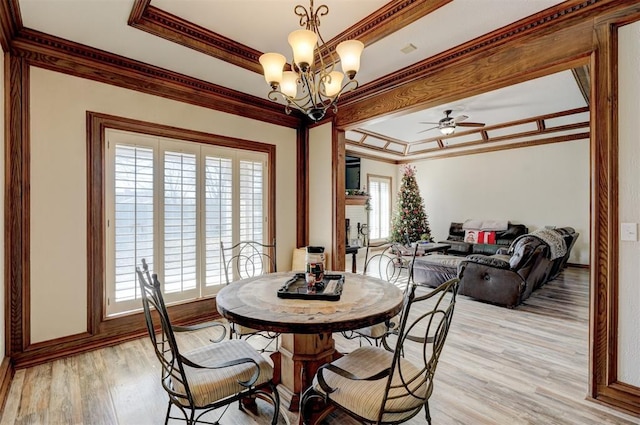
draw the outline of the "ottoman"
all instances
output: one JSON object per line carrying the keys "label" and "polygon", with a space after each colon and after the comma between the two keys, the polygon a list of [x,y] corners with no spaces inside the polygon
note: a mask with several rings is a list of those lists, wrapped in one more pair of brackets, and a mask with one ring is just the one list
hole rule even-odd
{"label": "ottoman", "polygon": [[435,288],[453,278],[457,277],[458,271],[458,265],[466,259],[464,257],[442,254],[433,254],[420,257],[416,257],[414,261],[413,275],[415,284],[424,285]]}

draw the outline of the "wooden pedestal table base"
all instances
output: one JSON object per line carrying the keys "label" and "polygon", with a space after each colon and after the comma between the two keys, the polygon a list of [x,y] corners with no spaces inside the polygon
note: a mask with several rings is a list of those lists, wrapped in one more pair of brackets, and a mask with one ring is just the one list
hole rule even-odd
{"label": "wooden pedestal table base", "polygon": [[317,369],[324,364],[333,361],[342,355],[335,350],[335,345],[331,333],[321,333],[319,334],[282,334],[279,352],[271,354],[276,370],[280,370],[281,395],[285,400],[289,400],[289,411],[298,412],[301,393],[311,385]]}
{"label": "wooden pedestal table base", "polygon": [[346,272],[326,272],[344,274],[345,278],[342,295],[338,301],[328,301],[308,299],[285,299],[277,297],[277,291],[295,273],[291,272],[280,272],[238,281],[224,287],[215,298],[219,313],[232,322],[255,329],[282,333],[279,352],[273,354],[276,378],[281,385],[284,398],[291,398],[289,409],[297,412],[301,393],[310,386],[317,369],[322,365],[340,357],[335,347],[331,333],[362,328],[388,320],[400,311],[402,303],[402,291],[393,285],[380,279]]}

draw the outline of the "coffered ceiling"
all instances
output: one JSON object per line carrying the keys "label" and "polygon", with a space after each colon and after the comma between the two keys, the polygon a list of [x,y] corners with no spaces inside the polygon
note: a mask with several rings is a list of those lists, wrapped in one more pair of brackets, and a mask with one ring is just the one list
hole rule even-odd
{"label": "coffered ceiling", "polygon": [[[23,27],[35,30],[224,87],[264,102],[268,89],[256,60],[262,52],[277,51],[292,59],[287,40],[288,33],[298,28],[298,20],[292,11],[296,3],[308,7],[307,0],[18,0]],[[479,144],[504,145],[544,139],[551,143],[557,135],[588,132],[588,104],[572,71],[565,71],[486,94],[391,118],[384,117],[347,130],[348,150],[399,161],[455,152],[474,152]],[[562,3],[557,0],[315,0],[315,7],[325,3],[331,12],[322,18],[320,30],[329,44],[355,37],[366,43],[361,69],[357,77],[363,89],[380,79],[419,62],[435,57],[456,47]],[[447,109],[453,110],[451,116],[467,115],[469,122],[485,122],[484,128],[457,128],[453,136],[445,137],[437,130],[422,131],[433,126],[419,123],[440,121]],[[560,125],[560,130],[549,130]]]}

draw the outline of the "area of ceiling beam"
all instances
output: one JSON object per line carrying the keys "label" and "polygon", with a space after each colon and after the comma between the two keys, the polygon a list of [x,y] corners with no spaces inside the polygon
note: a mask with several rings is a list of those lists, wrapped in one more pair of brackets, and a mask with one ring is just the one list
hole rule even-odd
{"label": "area of ceiling beam", "polygon": [[578,86],[588,106],[590,103],[590,76],[589,65],[585,65],[571,69]]}
{"label": "area of ceiling beam", "polygon": [[480,146],[474,149],[462,150],[456,150],[450,149],[442,151],[442,154],[414,159],[408,158],[396,161],[397,164],[403,164],[410,163],[417,160],[423,160],[449,158],[475,154],[485,153],[513,149],[537,146],[548,144],[558,143],[581,140],[588,140],[590,136],[590,132],[581,133],[537,139],[528,141],[517,142],[512,144]]}
{"label": "area of ceiling beam", "polygon": [[257,73],[262,73],[262,68],[258,61],[258,59],[262,52],[223,36],[172,14],[150,5],[150,0],[135,0],[128,22],[130,26],[176,43]]}
{"label": "area of ceiling beam", "polygon": [[[355,129],[350,131],[364,136],[357,141],[346,140],[347,145],[358,146],[388,154],[399,155],[405,157],[447,149],[447,150],[478,145],[483,145],[501,143],[507,141],[514,141],[514,146],[521,146],[517,140],[528,137],[581,129],[589,129],[590,122],[579,119],[578,115],[589,111],[588,106],[564,111],[527,118],[471,130],[458,132],[448,136],[438,135],[438,136],[409,143],[377,133],[362,129]],[[546,120],[562,117],[572,117],[575,116],[576,122],[555,126],[548,126]],[[478,133],[480,140],[475,141],[453,144],[447,142],[463,136],[473,135]],[[373,137],[387,142],[385,147],[367,145],[366,141],[367,137]],[[424,144],[436,142],[438,147],[419,150],[411,150],[412,145]],[[491,137],[488,132],[507,129],[514,129],[510,134]],[[533,124],[536,129],[527,131],[517,131],[515,128],[526,124]],[[404,146],[403,152],[387,149],[390,142]],[[556,142],[565,140],[574,140],[574,134],[552,138]]]}
{"label": "area of ceiling beam", "polygon": [[[257,73],[262,73],[262,68],[258,61],[262,52],[240,43],[167,12],[151,5],[149,0],[135,0],[129,17],[128,24],[133,27],[174,42],[235,65]],[[325,44],[332,50],[342,41],[357,38],[365,44],[369,45],[393,33],[452,1],[453,0],[393,0],[330,40]]]}
{"label": "area of ceiling beam", "polygon": [[[475,56],[483,52],[491,51],[508,42],[533,34],[539,34],[546,28],[560,21],[565,22],[570,19],[576,19],[582,14],[588,13],[599,7],[604,7],[616,0],[586,0],[570,0],[531,16],[498,29],[448,50],[423,60],[361,86],[355,91],[344,94],[341,98],[341,106],[358,103],[375,96],[379,96],[388,91],[411,82],[424,79],[427,74],[459,62],[462,58]],[[338,125],[342,127],[343,123],[339,120]]]}

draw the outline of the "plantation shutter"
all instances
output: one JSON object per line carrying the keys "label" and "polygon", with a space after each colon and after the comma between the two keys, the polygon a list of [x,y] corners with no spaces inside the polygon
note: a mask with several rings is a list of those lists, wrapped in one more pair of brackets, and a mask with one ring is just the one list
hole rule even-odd
{"label": "plantation shutter", "polygon": [[166,294],[196,289],[197,283],[197,191],[196,158],[196,154],[166,151],[164,155],[164,200],[164,274],[164,290]]}
{"label": "plantation shutter", "polygon": [[139,296],[135,266],[140,264],[142,259],[146,259],[152,269],[154,254],[154,176],[153,149],[148,147],[116,145],[114,156],[114,209],[113,220],[110,224],[113,228],[113,242],[115,250],[114,275],[115,282],[110,302],[117,303],[134,300]]}
{"label": "plantation shutter", "polygon": [[225,278],[220,248],[220,240],[227,246],[231,246],[233,231],[233,163],[231,158],[206,156],[205,161],[205,286],[209,287],[226,283]]}
{"label": "plantation shutter", "polygon": [[241,240],[253,240],[263,242],[265,238],[267,179],[266,173],[268,154],[162,138],[108,129],[107,134],[105,181],[106,262],[106,311],[108,316],[139,310],[141,306],[136,271],[144,257],[151,271],[157,274],[167,303],[181,302],[214,294],[226,282],[220,248],[221,240],[227,247]]}
{"label": "plantation shutter", "polygon": [[267,242],[264,237],[263,183],[263,163],[260,161],[254,161],[240,160],[240,240],[247,241]]}

